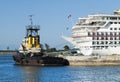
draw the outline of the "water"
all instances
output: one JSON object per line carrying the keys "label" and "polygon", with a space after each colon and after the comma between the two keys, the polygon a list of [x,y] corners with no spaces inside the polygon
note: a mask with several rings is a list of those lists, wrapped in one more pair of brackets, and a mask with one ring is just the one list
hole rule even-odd
{"label": "water", "polygon": [[40,67],[24,66],[18,66],[14,65],[14,61],[13,61],[11,56],[0,56],[0,82],[120,82],[120,66],[90,66],[87,67],[83,66],[66,66],[50,67]]}

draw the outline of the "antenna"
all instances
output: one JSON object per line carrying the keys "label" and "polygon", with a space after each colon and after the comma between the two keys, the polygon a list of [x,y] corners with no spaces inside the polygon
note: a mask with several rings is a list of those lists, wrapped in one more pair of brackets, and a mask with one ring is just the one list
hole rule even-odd
{"label": "antenna", "polygon": [[30,19],[31,25],[33,25],[33,23],[32,19],[33,15],[29,15]]}

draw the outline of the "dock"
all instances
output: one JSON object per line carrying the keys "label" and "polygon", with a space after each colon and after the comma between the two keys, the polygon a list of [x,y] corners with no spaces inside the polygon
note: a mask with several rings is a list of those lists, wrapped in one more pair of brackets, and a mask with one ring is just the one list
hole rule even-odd
{"label": "dock", "polygon": [[70,66],[120,66],[120,55],[113,56],[111,55],[108,55],[104,56],[64,56],[64,58],[66,58],[69,62]]}

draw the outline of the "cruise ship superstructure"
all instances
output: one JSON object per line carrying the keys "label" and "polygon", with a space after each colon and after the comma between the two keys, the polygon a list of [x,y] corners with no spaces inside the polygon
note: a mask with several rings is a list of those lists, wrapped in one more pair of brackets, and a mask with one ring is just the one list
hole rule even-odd
{"label": "cruise ship superstructure", "polygon": [[73,44],[74,47],[79,49],[79,53],[83,54],[84,55],[107,55],[116,54],[120,54],[120,10],[116,10],[115,9],[114,14],[98,14],[88,15],[88,17],[84,18],[79,18],[79,20],[72,28],[72,37],[67,37],[63,36],[61,37],[68,41],[72,44]]}

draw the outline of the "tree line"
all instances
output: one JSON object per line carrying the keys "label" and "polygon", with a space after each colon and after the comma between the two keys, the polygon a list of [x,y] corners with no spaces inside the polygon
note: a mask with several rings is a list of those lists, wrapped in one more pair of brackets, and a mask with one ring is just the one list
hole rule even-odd
{"label": "tree line", "polygon": [[[39,44],[41,45],[41,49],[42,51],[53,52],[60,51],[55,48],[50,48],[49,44],[45,43],[43,46],[43,44]],[[68,45],[64,45],[66,46],[63,46],[63,50],[65,51],[70,50],[70,47]]]}

